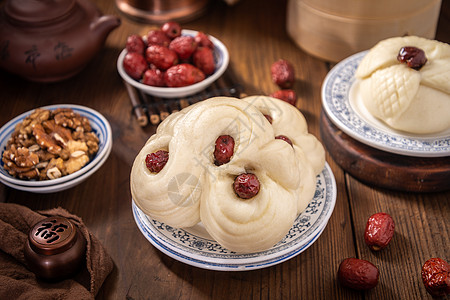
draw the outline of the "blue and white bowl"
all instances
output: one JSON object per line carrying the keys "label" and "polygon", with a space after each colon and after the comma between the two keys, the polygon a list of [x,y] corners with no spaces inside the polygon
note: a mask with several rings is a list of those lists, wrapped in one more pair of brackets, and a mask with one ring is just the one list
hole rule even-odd
{"label": "blue and white bowl", "polygon": [[[209,35],[209,38],[215,47],[213,52],[216,66],[215,72],[202,81],[195,84],[183,87],[155,87],[144,84],[130,77],[125,71],[123,67],[123,61],[127,52],[125,48],[120,54],[117,61],[117,68],[120,75],[126,82],[145,93],[153,96],[165,98],[172,98],[189,96],[204,90],[221,76],[227,68],[229,63],[229,54],[227,49],[223,43],[213,36]],[[197,32],[198,31],[182,29],[182,35],[196,36]]]}
{"label": "blue and white bowl", "polygon": [[[4,163],[0,162],[0,181],[6,185],[16,189],[32,192],[44,193],[60,191],[71,187],[79,183],[87,178],[91,175],[105,162],[111,151],[112,145],[112,133],[110,125],[106,118],[98,112],[90,108],[78,105],[64,104],[58,104],[49,106],[41,107],[42,109],[53,110],[60,108],[70,108],[77,113],[88,118],[93,131],[99,139],[99,149],[95,156],[91,159],[89,163],[79,170],[69,175],[63,176],[57,179],[47,180],[42,181],[21,179],[13,177],[4,168]],[[2,154],[6,147],[7,143],[17,124],[21,122],[36,109],[33,109],[18,116],[7,123],[0,129],[0,149]]]}

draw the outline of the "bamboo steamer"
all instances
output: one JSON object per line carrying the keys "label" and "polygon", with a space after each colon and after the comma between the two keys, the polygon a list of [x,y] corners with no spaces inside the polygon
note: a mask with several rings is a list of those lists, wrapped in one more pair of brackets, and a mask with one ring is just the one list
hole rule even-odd
{"label": "bamboo steamer", "polygon": [[337,62],[353,54],[373,47],[377,42],[390,37],[409,35],[415,35],[434,40],[442,0],[342,0],[338,1],[330,0],[289,0],[287,10],[287,31],[289,35],[298,46],[310,54],[327,61]]}

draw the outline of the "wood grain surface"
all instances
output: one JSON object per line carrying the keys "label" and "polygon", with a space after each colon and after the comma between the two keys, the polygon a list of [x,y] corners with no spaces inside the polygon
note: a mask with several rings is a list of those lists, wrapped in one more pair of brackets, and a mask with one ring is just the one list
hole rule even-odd
{"label": "wood grain surface", "polygon": [[[120,15],[123,23],[110,34],[104,47],[81,73],[66,81],[46,84],[30,82],[0,70],[0,97],[2,105],[1,125],[23,112],[48,104],[71,103],[88,106],[102,113],[110,122],[113,133],[113,147],[110,157],[102,167],[86,181],[68,190],[50,194],[36,194],[19,191],[0,184],[0,202],[17,203],[35,210],[49,209],[60,206],[81,217],[87,226],[105,247],[115,262],[115,267],[98,294],[96,299],[347,299],[432,299],[425,290],[420,278],[421,265],[429,258],[438,256],[450,262],[449,244],[450,192],[426,193],[397,192],[363,183],[342,169],[327,152],[326,158],[335,176],[338,190],[336,206],[327,226],[317,241],[299,255],[283,263],[264,269],[241,272],[224,272],[199,269],[174,260],[154,248],[139,231],[132,214],[129,175],[134,158],[145,142],[157,129],[152,123],[142,128],[138,123],[125,87],[116,69],[116,60],[129,34],[146,32],[151,25],[134,22],[122,16],[112,0],[93,0],[104,13]],[[186,28],[203,31],[220,39],[228,48],[231,57],[229,67],[248,95],[273,93],[277,88],[270,78],[270,66],[276,59],[283,58],[292,62],[296,69],[296,80],[294,88],[298,95],[297,106],[306,118],[311,132],[320,139],[321,85],[332,65],[309,55],[295,46],[286,34],[286,0],[276,1],[242,0],[231,8],[222,1],[212,1],[207,13],[197,19],[182,25]],[[348,257],[357,257],[371,261],[380,268],[380,281],[377,287],[367,292],[354,291],[341,286],[335,278],[340,261]],[[391,213],[396,225],[396,232],[392,243],[379,253],[372,253],[364,243],[363,233],[367,219],[371,214],[382,211]],[[450,13],[449,1],[444,0],[436,38],[449,43]]]}

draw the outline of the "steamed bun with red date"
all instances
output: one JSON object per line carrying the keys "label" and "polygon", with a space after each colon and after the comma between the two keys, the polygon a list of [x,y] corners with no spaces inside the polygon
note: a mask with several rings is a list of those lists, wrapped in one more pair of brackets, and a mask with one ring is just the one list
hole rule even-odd
{"label": "steamed bun with red date", "polygon": [[266,250],[281,240],[288,232],[297,217],[307,206],[314,195],[316,187],[316,177],[323,169],[325,162],[324,148],[314,136],[308,133],[306,121],[298,109],[280,100],[264,96],[255,96],[242,99],[227,97],[216,97],[197,103],[171,115],[161,123],[156,132],[147,142],[135,159],[131,173],[131,192],[136,205],[149,216],[174,227],[189,227],[201,222],[211,237],[229,250],[244,253]]}
{"label": "steamed bun with red date", "polygon": [[437,41],[414,36],[392,38],[381,41],[371,49],[361,62],[356,71],[356,78],[360,82],[358,98],[371,114],[395,129],[417,134],[426,134],[444,131],[450,128],[450,45]]}

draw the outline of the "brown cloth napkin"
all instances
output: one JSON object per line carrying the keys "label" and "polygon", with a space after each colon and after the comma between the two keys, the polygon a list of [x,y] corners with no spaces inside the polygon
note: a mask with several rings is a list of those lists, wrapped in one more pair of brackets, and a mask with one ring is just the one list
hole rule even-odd
{"label": "brown cloth napkin", "polygon": [[[5,203],[0,203],[0,299],[59,299],[94,299],[104,281],[113,269],[113,261],[95,236],[91,234],[80,218],[61,208],[57,208],[45,211],[35,212],[26,207],[15,204]],[[81,231],[87,242],[86,255],[86,265],[74,277],[55,283],[50,283],[39,279],[30,271],[26,267],[24,256],[24,244],[28,237],[28,233],[32,226],[48,216],[60,216],[70,219]]]}

